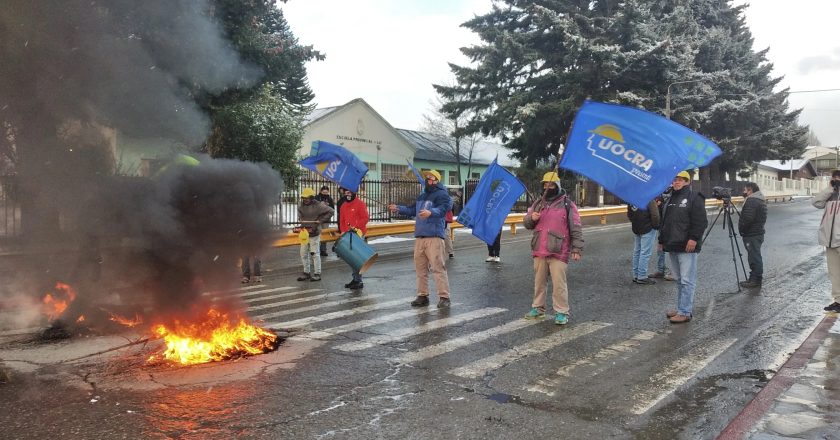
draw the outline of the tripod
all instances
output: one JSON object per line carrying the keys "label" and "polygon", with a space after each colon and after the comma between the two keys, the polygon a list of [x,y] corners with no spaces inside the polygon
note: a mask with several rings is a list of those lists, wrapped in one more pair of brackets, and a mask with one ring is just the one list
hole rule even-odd
{"label": "tripod", "polygon": [[[744,280],[747,280],[747,276],[746,269],[744,265],[743,258],[735,229],[733,225],[732,216],[733,211],[740,216],[740,214],[737,209],[732,203],[730,198],[721,198],[723,203],[717,215],[703,238],[703,243],[705,243],[706,239],[713,229],[715,224],[723,213],[722,229],[727,229],[728,225],[728,234],[732,255],[732,259],[735,270],[736,278],[736,284],[739,293],[741,291],[739,274],[737,261],[740,261],[740,265],[744,276]],[[736,261],[736,249],[738,258]]]}

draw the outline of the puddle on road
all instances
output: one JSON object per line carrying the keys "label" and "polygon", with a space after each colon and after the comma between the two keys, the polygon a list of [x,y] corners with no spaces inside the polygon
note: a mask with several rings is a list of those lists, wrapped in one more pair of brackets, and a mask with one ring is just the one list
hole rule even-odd
{"label": "puddle on road", "polygon": [[495,394],[485,395],[486,398],[503,404],[507,403],[511,403],[522,404],[521,400],[519,396],[502,393],[493,393]]}

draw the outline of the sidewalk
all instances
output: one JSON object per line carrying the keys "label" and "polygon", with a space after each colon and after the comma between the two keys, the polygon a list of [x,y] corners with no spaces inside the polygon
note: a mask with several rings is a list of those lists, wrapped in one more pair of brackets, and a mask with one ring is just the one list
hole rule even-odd
{"label": "sidewalk", "polygon": [[840,440],[840,321],[837,313],[827,313],[812,333],[760,392],[722,432],[718,439],[778,440],[783,439],[815,439]]}

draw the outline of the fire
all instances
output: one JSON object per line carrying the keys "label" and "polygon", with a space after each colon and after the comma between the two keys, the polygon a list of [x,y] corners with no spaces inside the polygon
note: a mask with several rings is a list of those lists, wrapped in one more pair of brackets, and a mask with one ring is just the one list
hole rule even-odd
{"label": "fire", "polygon": [[81,323],[85,321],[85,317],[84,315],[80,315],[77,319],[76,321],[77,323]]}
{"label": "fire", "polygon": [[[176,321],[171,328],[159,323],[152,328],[155,336],[163,338],[167,347],[161,358],[186,365],[231,359],[243,356],[261,354],[274,350],[279,343],[278,337],[270,331],[251,325],[241,318],[236,322],[231,320],[228,315],[210,308],[204,321],[195,323],[185,323]],[[159,356],[153,355],[147,360],[151,362],[156,361]]]}
{"label": "fire", "polygon": [[57,320],[64,312],[75,298],[76,294],[75,290],[70,286],[64,283],[58,282],[53,293],[47,293],[44,297],[42,301],[44,305],[44,313],[48,316],[51,321]]}
{"label": "fire", "polygon": [[127,327],[131,328],[143,323],[142,317],[136,314],[133,320],[114,313],[110,313],[110,320]]}

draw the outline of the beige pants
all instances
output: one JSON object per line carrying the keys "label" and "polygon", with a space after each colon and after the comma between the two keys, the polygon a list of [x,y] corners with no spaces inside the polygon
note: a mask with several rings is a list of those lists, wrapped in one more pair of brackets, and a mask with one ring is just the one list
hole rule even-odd
{"label": "beige pants", "polygon": [[552,296],[553,308],[557,312],[568,314],[569,312],[567,282],[566,281],[566,272],[567,264],[560,260],[555,258],[551,258],[533,257],[534,263],[535,278],[533,308],[538,308],[540,311],[545,312],[546,306],[546,293],[548,276],[550,272],[553,287]]}
{"label": "beige pants", "polygon": [[448,259],[448,255],[454,253],[454,248],[453,243],[451,237],[451,232],[450,223],[446,223],[445,229],[444,231],[445,237],[444,241],[445,245],[445,253],[444,257]]}
{"label": "beige pants", "polygon": [[832,285],[832,295],[834,302],[840,303],[840,248],[826,248],[826,257],[829,277]]}
{"label": "beige pants", "polygon": [[430,271],[432,273],[439,298],[449,298],[449,288],[448,277],[443,259],[444,253],[444,240],[438,237],[433,237],[429,238],[418,238],[415,240],[414,255],[414,259],[417,281],[417,296],[429,296],[428,275]]}

